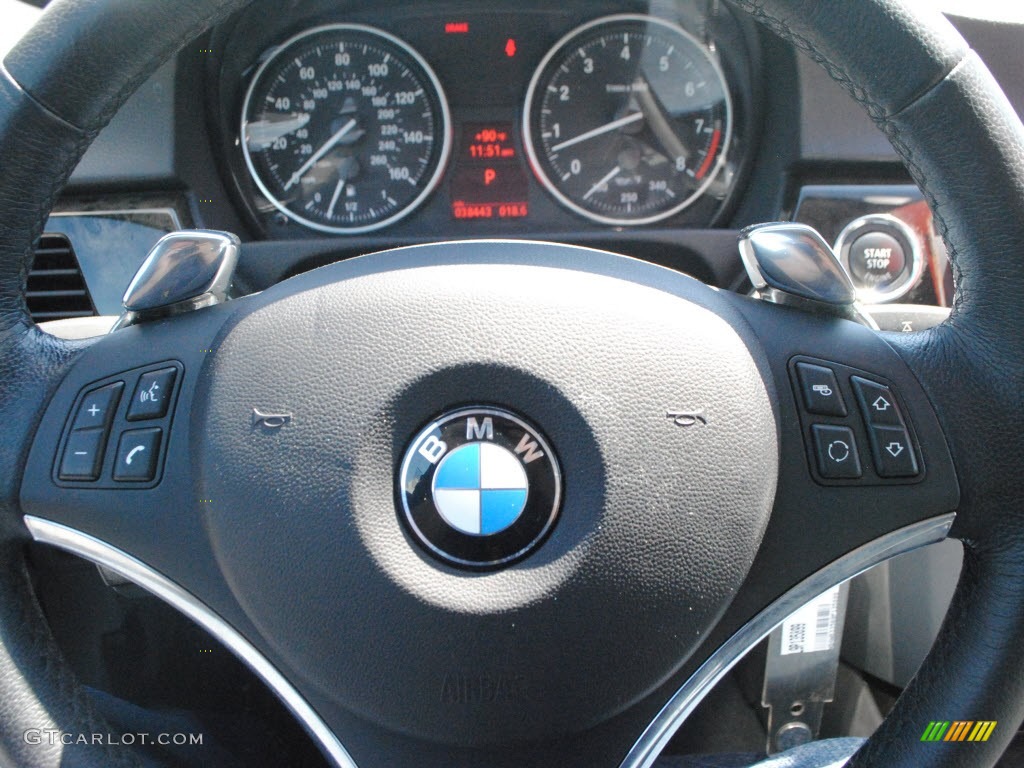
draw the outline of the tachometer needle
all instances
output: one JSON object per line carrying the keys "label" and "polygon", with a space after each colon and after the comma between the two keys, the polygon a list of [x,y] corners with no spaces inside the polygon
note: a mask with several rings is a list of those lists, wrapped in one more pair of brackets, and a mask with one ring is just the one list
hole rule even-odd
{"label": "tachometer needle", "polygon": [[596,128],[587,131],[577,136],[562,142],[551,147],[549,152],[553,154],[566,148],[582,142],[640,120],[644,118],[643,112],[635,112],[623,117],[612,121]]}
{"label": "tachometer needle", "polygon": [[607,174],[590,188],[583,197],[584,201],[587,199],[600,188],[605,185],[614,178],[621,172],[621,166],[616,166]]}
{"label": "tachometer needle", "polygon": [[302,176],[319,160],[328,152],[355,126],[357,121],[351,118],[347,123],[328,139],[290,178],[284,186],[284,190],[286,191],[299,182]]}
{"label": "tachometer needle", "polygon": [[671,162],[680,158],[685,161],[691,154],[672,127],[667,111],[658,98],[655,91],[642,75],[636,81],[644,87],[635,88],[634,92],[642,112],[647,119],[652,132],[667,153]]}
{"label": "tachometer needle", "polygon": [[338,181],[332,196],[327,212],[327,218],[329,219],[333,217],[335,208],[345,184],[345,179],[341,177]]}

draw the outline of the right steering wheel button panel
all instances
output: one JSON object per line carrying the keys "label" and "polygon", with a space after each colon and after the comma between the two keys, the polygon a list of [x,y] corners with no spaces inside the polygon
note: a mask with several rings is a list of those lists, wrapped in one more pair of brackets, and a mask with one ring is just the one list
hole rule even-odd
{"label": "right steering wheel button panel", "polygon": [[[875,484],[916,482],[923,476],[923,469],[911,430],[892,385],[875,379],[872,374],[829,361],[798,357],[790,361],[790,372],[798,406],[812,477],[821,484]],[[820,403],[808,395],[811,378],[818,382],[826,381],[836,403],[852,394],[860,413],[848,415],[845,409],[820,407]],[[865,445],[870,448],[872,466],[862,466],[858,459]],[[836,451],[840,441],[845,448],[840,461],[828,452],[830,446]]]}

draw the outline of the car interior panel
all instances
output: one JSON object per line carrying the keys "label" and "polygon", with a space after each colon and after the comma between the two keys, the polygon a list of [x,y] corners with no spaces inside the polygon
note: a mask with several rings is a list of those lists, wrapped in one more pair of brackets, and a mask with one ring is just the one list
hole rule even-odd
{"label": "car interior panel", "polygon": [[839,768],[1010,768],[1024,763],[1024,683],[1019,652],[1024,636],[1024,330],[1020,305],[1024,284],[1024,11],[994,0],[374,0],[0,0],[0,512],[0,765],[16,767],[199,766],[378,768]]}

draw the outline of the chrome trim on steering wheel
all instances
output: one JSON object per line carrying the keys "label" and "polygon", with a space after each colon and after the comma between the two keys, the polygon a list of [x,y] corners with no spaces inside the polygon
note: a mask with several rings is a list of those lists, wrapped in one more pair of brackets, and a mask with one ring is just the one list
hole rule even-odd
{"label": "chrome trim on steering wheel", "polygon": [[[752,647],[762,640],[781,622],[810,599],[884,561],[917,548],[945,540],[956,514],[948,513],[895,531],[867,544],[840,558],[791,589],[745,625],[714,653],[672,697],[645,730],[622,762],[619,768],[650,768],[671,738],[708,693]],[[354,761],[329,728],[300,694],[268,660],[240,634],[195,597],[153,569],[119,549],[75,529],[26,514],[24,521],[35,541],[52,545],[103,566],[123,576],[172,606],[207,630],[253,670],[275,693],[320,745],[322,750],[338,768],[357,768]]]}
{"label": "chrome trim on steering wheel", "polygon": [[119,549],[78,530],[26,514],[24,521],[35,541],[55,546],[113,571],[161,599],[201,626],[223,644],[258,675],[302,724],[332,764],[338,768],[358,768],[351,756],[326,724],[303,697],[267,659],[237,631],[194,596],[150,567]]}
{"label": "chrome trim on steering wheel", "polygon": [[748,622],[714,653],[672,697],[648,726],[621,763],[619,768],[650,768],[673,736],[708,693],[732,668],[750,650],[791,614],[816,596],[882,562],[920,547],[946,539],[956,513],[949,513],[905,527],[866,544],[838,559],[798,584]]}

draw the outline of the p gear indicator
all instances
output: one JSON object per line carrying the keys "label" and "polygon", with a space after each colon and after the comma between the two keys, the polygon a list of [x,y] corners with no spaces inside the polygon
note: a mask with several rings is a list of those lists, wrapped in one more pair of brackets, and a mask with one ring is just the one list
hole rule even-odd
{"label": "p gear indicator", "polygon": [[527,178],[518,160],[519,154],[513,141],[511,122],[488,124],[468,124],[464,127],[458,162],[452,176],[451,188],[453,217],[459,220],[480,219],[504,219],[521,218],[528,215],[527,191],[528,185]]}

